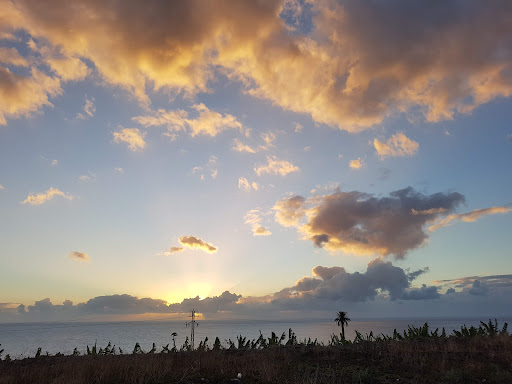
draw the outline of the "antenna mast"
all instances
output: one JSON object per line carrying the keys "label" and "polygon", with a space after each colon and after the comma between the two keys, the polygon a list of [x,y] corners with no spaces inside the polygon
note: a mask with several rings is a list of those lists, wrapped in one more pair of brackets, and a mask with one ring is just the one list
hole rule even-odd
{"label": "antenna mast", "polygon": [[195,320],[195,313],[196,313],[195,309],[192,309],[191,316],[191,321],[186,324],[187,326],[190,325],[191,327],[191,338],[190,338],[192,350],[194,350],[194,336],[195,326],[199,325],[198,324]]}

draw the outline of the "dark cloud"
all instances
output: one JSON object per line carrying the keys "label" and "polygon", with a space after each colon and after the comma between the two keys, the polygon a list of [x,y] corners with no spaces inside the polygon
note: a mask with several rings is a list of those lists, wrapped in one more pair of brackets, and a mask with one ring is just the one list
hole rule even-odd
{"label": "dark cloud", "polygon": [[193,308],[202,313],[216,313],[220,311],[227,311],[235,309],[236,302],[242,297],[239,295],[225,291],[219,296],[209,297],[202,299],[198,297],[188,299],[184,299],[180,304],[171,304],[168,309],[173,312],[179,312],[184,313],[188,312]]}
{"label": "dark cloud", "polygon": [[429,268],[430,267],[425,267],[425,268],[415,271],[407,273],[408,279],[411,281],[415,279],[421,275],[430,271]]}
{"label": "dark cloud", "polygon": [[427,269],[424,269],[407,274],[402,268],[393,266],[391,262],[386,262],[380,259],[375,259],[369,263],[366,272],[362,273],[358,272],[350,273],[341,267],[326,267],[318,266],[313,269],[313,275],[321,279],[305,277],[301,279],[293,286],[282,290],[274,295],[274,302],[306,301],[323,300],[349,302],[363,302],[374,299],[381,292],[386,292],[391,301],[401,299],[405,300],[438,298],[437,287],[424,287],[417,289],[410,288],[411,281]]}
{"label": "dark cloud", "polygon": [[441,296],[438,291],[438,287],[434,286],[426,286],[424,283],[421,288],[417,288],[409,289],[404,292],[401,297],[402,300],[418,300],[437,299]]}
{"label": "dark cloud", "polygon": [[117,295],[101,296],[91,299],[85,303],[79,304],[78,308],[81,312],[89,314],[127,314],[150,313],[159,313],[166,312],[167,308],[167,302],[163,300],[147,298],[139,298],[125,294],[121,295]]}
{"label": "dark cloud", "polygon": [[457,291],[453,288],[448,288],[445,293],[446,295],[455,293]]}
{"label": "dark cloud", "polygon": [[194,236],[184,236],[179,238],[179,240],[180,244],[191,249],[197,249],[202,250],[208,253],[214,253],[218,251],[217,247],[213,246],[214,245],[208,243],[201,239]]}
{"label": "dark cloud", "polygon": [[[416,191],[411,187],[389,193],[389,197],[377,197],[357,191],[348,192],[338,191],[332,194],[309,199],[308,203],[313,206],[308,211],[308,222],[300,227],[300,232],[305,234],[317,247],[324,247],[332,251],[340,250],[355,254],[368,254],[393,255],[402,259],[408,251],[419,247],[429,238],[425,230],[426,224],[451,212],[464,201],[464,196],[456,192],[425,195]],[[295,196],[291,198],[282,200],[273,208],[277,210],[276,217],[277,222],[284,222],[277,216],[292,217],[296,223],[304,214],[304,197]],[[297,197],[301,203],[296,205],[290,204]]]}
{"label": "dark cloud", "polygon": [[480,282],[485,284],[490,287],[498,289],[501,288],[507,288],[512,287],[512,274],[505,274],[503,275],[475,276],[464,277],[460,278],[434,281],[434,283],[442,285],[453,285],[458,288],[467,288],[473,285],[474,282],[478,280]]}
{"label": "dark cloud", "polygon": [[489,291],[489,286],[488,288],[487,284],[483,283],[478,280],[474,280],[471,289],[469,289],[468,293],[472,295],[483,296],[487,295]]}
{"label": "dark cloud", "polygon": [[[433,286],[423,285],[417,288],[410,284],[418,276],[426,272],[426,268],[410,272],[380,259],[375,259],[368,264],[365,272],[349,272],[343,267],[328,267],[318,266],[313,269],[313,277],[305,276],[292,285],[270,295],[259,297],[246,297],[226,291],[220,295],[202,299],[198,297],[185,299],[179,303],[169,304],[164,300],[148,298],[138,298],[127,294],[119,295],[99,296],[75,305],[69,299],[60,304],[55,304],[48,298],[37,301],[26,309],[22,303],[0,303],[0,321],[42,321],[84,319],[131,315],[146,314],[188,314],[192,308],[207,316],[246,316],[250,318],[255,314],[273,316],[280,316],[285,311],[329,311],[340,306],[356,313],[365,313],[369,316],[404,316],[413,312],[418,314],[427,315],[442,308],[444,314],[449,315],[460,314],[459,309],[466,315],[479,316],[483,313],[507,313],[512,293],[512,275],[498,275],[482,277],[464,277],[459,279],[434,282]],[[453,287],[448,287],[444,296],[439,292],[447,285],[456,285],[462,288],[456,291]]]}
{"label": "dark cloud", "polygon": [[336,275],[341,272],[345,272],[345,269],[341,267],[333,266],[335,267],[329,267],[317,266],[312,270],[313,276],[318,277],[319,277],[323,280],[327,280],[331,279]]}

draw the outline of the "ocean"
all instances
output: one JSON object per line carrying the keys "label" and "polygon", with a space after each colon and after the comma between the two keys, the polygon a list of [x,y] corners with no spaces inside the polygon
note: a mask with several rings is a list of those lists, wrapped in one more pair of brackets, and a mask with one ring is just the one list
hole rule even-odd
{"label": "ocean", "polygon": [[[104,322],[29,323],[0,324],[0,350],[4,349],[3,357],[8,353],[11,358],[20,359],[26,357],[33,357],[39,347],[46,353],[54,354],[59,352],[70,355],[76,347],[83,354],[87,346],[91,347],[95,344],[103,348],[110,342],[123,350],[123,353],[131,353],[137,341],[145,352],[150,350],[154,342],[159,352],[166,343],[172,348],[171,333],[176,332],[176,344],[178,348],[184,343],[186,336],[190,336],[190,328],[185,326],[185,321],[166,321]],[[288,337],[288,328],[293,329],[299,341],[310,338],[326,344],[330,339],[332,334],[340,335],[341,329],[331,319],[319,320],[302,320],[271,321],[237,320],[200,320],[195,330],[195,346],[207,337],[210,348],[217,336],[225,347],[229,338],[236,342],[238,334],[253,340],[259,337],[260,331],[269,338],[273,330],[279,337],[284,331]],[[407,319],[353,320],[345,330],[347,339],[354,339],[356,330],[364,335],[372,330],[374,334],[392,334],[393,330],[403,331],[408,325],[421,326],[427,321],[432,330],[445,327],[447,334],[465,324],[478,326],[481,319],[467,319]],[[498,319],[500,328],[506,320],[510,324],[510,319]]]}

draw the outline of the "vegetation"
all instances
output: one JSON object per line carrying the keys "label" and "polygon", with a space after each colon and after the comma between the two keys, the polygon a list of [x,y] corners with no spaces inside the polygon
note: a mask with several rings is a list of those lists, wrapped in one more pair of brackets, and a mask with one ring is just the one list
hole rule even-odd
{"label": "vegetation", "polygon": [[[260,333],[259,338],[251,340],[240,335],[234,340],[228,340],[223,343],[217,337],[211,347],[207,338],[201,342],[196,350],[192,350],[188,338],[180,348],[165,346],[157,348],[154,342],[150,350],[143,350],[139,343],[127,354],[110,343],[105,347],[87,346],[86,352],[82,357],[76,347],[72,355],[66,356],[60,353],[52,356],[39,350],[35,357],[18,360],[4,359],[0,361],[0,384],[23,383],[130,383],[149,384],[184,383],[375,383],[512,383],[512,339],[506,324],[499,328],[497,321],[489,321],[476,327],[463,326],[448,335],[444,329],[431,330],[427,323],[420,327],[410,326],[402,332],[395,331],[390,335],[356,332],[354,340],[346,340],[343,334],[333,335],[328,343],[324,344],[312,339],[298,340],[292,329],[280,335],[273,332],[267,337]],[[236,379],[239,372],[243,375],[241,379]]]}

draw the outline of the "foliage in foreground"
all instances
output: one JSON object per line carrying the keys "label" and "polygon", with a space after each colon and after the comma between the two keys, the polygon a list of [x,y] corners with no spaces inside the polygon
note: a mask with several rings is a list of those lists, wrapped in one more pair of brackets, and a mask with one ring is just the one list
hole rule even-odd
{"label": "foliage in foreground", "polygon": [[[107,384],[122,383],[131,384],[260,383],[330,384],[335,383],[365,384],[395,383],[464,384],[469,383],[512,384],[512,337],[506,332],[502,334],[503,329],[472,335],[472,331],[461,331],[461,338],[454,335],[444,336],[423,326],[409,329],[398,338],[377,341],[367,335],[342,344],[328,344],[293,342],[293,333],[287,338],[274,335],[259,342],[257,348],[251,348],[258,339],[250,341],[241,337],[226,346],[208,348],[204,347],[200,349],[161,353],[156,353],[155,346],[145,353],[137,344],[133,351],[120,355],[114,345],[107,348],[89,347],[90,355],[80,356],[47,355],[42,354],[37,358],[7,361],[0,361],[0,384],[80,384]],[[241,380],[236,379],[239,372],[242,376]]]}
{"label": "foliage in foreground", "polygon": [[[461,339],[484,337],[509,336],[507,322],[500,328],[496,319],[493,322],[490,318],[487,323],[481,321],[479,327],[462,325],[460,330],[454,330],[448,336],[444,328],[431,330],[427,322],[422,327],[409,326],[404,332],[399,332],[395,329],[391,335],[382,334],[376,335],[372,332],[364,335],[356,330],[355,340],[346,340],[342,334],[337,335],[333,334],[327,344],[310,339],[298,340],[296,335],[290,327],[287,338],[285,331],[278,337],[275,332],[271,332],[271,336],[266,339],[261,332],[257,339],[249,339],[241,335],[237,336],[235,341],[228,339],[223,345],[217,336],[211,348],[208,342],[208,337],[199,343],[197,351],[222,350],[254,350],[265,349],[280,346],[335,346],[357,344],[372,342],[379,343],[383,342],[415,340],[433,340],[454,338]],[[132,355],[153,354],[157,353],[164,354],[191,351],[192,347],[187,336],[183,345],[179,349],[174,345],[171,349],[167,343],[159,352],[154,342],[150,351],[145,352],[137,341],[131,353]],[[96,344],[90,348],[87,344],[85,354],[95,356],[125,354],[125,351],[109,342],[105,348],[99,348]],[[34,356],[38,358],[43,355],[40,347]],[[77,356],[81,354],[78,349],[74,348],[72,355]],[[0,360],[4,351],[0,348]],[[10,356],[6,355],[5,360],[11,360]],[[59,352],[54,356],[65,356]],[[51,356],[47,351],[43,356]]]}

